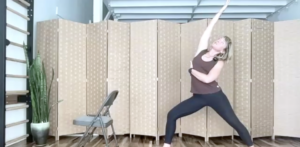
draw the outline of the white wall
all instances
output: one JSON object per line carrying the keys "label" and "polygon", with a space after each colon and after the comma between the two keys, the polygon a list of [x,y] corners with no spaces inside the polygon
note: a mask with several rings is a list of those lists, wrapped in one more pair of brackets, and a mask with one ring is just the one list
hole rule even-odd
{"label": "white wall", "polygon": [[99,21],[103,20],[104,16],[103,18],[103,4],[104,6],[103,0],[93,0],[93,20],[94,24],[96,22],[101,22]]}
{"label": "white wall", "polygon": [[291,5],[286,8],[281,9],[280,11],[274,14],[270,17],[267,19],[270,21],[282,21],[289,20],[300,19],[300,1],[298,0],[297,2],[295,1],[291,3]]}
{"label": "white wall", "polygon": [[[33,49],[34,55],[35,56],[36,47],[35,49],[36,42],[35,44],[36,38],[36,23],[40,21],[42,21],[54,19],[59,19],[57,18],[78,22],[85,23],[89,23],[89,19],[91,22],[93,19],[93,0],[35,0],[34,3],[34,45]],[[55,13],[58,12],[58,15]]]}

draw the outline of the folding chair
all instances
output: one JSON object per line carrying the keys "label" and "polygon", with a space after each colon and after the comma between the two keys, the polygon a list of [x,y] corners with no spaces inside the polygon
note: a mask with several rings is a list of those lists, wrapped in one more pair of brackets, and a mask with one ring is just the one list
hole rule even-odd
{"label": "folding chair", "polygon": [[[118,147],[118,143],[113,125],[113,120],[110,115],[109,110],[110,107],[113,103],[117,96],[119,91],[117,90],[113,91],[106,97],[106,98],[104,102],[100,108],[97,114],[98,115],[94,115],[82,116],[77,118],[73,120],[73,124],[75,125],[84,126],[88,127],[84,134],[79,141],[77,146],[79,147],[84,146],[88,139],[89,142],[90,141],[96,128],[101,128],[106,143],[106,147],[110,147],[107,145],[109,144],[108,139],[109,139],[107,135],[107,129],[110,125],[111,126],[115,142],[116,142],[116,147]],[[93,128],[91,132],[89,134],[89,130],[92,128]],[[103,111],[105,113],[100,113]],[[87,136],[88,138],[87,140],[86,138]],[[80,142],[84,141],[83,142],[83,143]]]}

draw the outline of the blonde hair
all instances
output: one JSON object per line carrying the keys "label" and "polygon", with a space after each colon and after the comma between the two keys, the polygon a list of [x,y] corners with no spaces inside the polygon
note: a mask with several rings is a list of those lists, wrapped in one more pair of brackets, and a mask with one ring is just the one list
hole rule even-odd
{"label": "blonde hair", "polygon": [[223,36],[223,39],[224,37],[226,44],[227,42],[227,46],[224,50],[225,53],[221,53],[216,56],[217,60],[221,60],[226,61],[231,60],[231,59],[233,55],[232,43],[231,39],[227,36]]}

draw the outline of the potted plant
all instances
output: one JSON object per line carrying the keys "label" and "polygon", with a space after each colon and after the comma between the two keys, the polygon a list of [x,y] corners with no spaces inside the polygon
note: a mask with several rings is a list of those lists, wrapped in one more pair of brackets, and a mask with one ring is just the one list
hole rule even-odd
{"label": "potted plant", "polygon": [[54,71],[52,68],[52,77],[50,82],[49,89],[48,86],[45,69],[44,64],[41,58],[39,52],[36,57],[32,62],[33,63],[29,63],[28,56],[27,47],[23,42],[23,46],[25,54],[27,65],[27,74],[29,78],[29,83],[31,100],[32,108],[32,114],[31,131],[34,141],[37,146],[42,145],[46,145],[49,133],[49,126],[50,128],[49,117],[51,108],[49,105],[49,98],[52,84],[54,76]]}

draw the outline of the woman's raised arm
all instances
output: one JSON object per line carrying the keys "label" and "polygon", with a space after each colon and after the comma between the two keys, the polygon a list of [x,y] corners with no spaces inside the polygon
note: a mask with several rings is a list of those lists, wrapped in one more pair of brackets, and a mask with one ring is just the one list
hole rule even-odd
{"label": "woman's raised arm", "polygon": [[225,4],[220,10],[214,17],[204,32],[200,40],[198,47],[198,49],[195,55],[196,56],[203,50],[208,48],[208,45],[209,39],[211,35],[212,30],[214,26],[219,19],[222,13],[224,12],[228,5],[230,1],[231,0],[227,0]]}

